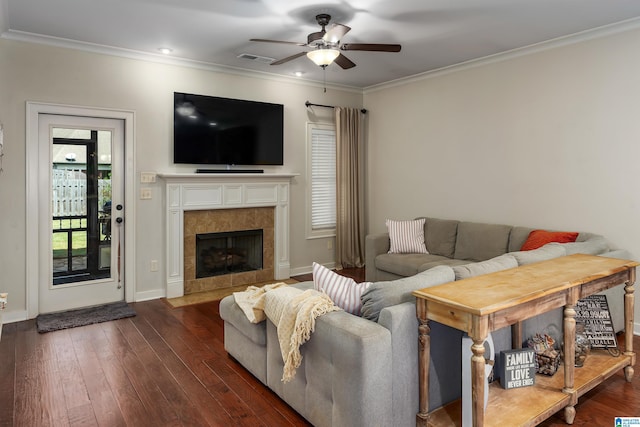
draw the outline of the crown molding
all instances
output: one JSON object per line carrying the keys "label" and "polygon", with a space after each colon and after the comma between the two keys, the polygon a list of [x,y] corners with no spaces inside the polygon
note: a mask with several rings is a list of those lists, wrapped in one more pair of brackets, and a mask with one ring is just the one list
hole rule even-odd
{"label": "crown molding", "polygon": [[[325,83],[321,81],[311,80],[302,80],[297,77],[289,77],[272,73],[244,69],[189,59],[173,57],[159,53],[157,54],[122,48],[43,35],[9,29],[0,34],[0,38],[13,41],[31,43],[75,50],[161,64],[197,69],[246,77],[257,78],[317,88],[325,88],[362,94],[362,89],[357,87],[345,85]],[[2,15],[2,7],[6,0],[0,0],[0,26],[3,22]]]}
{"label": "crown molding", "polygon": [[537,53],[561,47],[601,38],[629,31],[640,29],[640,17],[627,20],[591,29],[522,47],[440,68],[379,84],[370,86],[363,89],[364,94],[372,93],[377,91],[413,83],[461,71]]}
{"label": "crown molding", "polygon": [[0,38],[15,41],[46,45],[161,64],[177,66],[253,78],[257,78],[317,88],[324,88],[362,94],[372,93],[377,91],[413,83],[440,76],[540,52],[638,29],[640,28],[640,18],[635,18],[591,29],[499,53],[420,73],[410,76],[362,88],[345,85],[326,83],[315,80],[302,80],[296,77],[289,77],[267,72],[250,70],[183,58],[170,57],[165,55],[78,41],[26,32],[6,29],[7,0],[0,0]]}

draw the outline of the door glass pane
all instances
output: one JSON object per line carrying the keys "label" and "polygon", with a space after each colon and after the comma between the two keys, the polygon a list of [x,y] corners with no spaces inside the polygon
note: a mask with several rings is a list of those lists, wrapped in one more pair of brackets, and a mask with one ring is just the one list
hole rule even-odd
{"label": "door glass pane", "polygon": [[53,128],[52,133],[52,209],[53,231],[52,241],[53,253],[53,284],[71,283],[110,277],[111,261],[111,155],[112,151],[111,144],[112,132],[106,131],[79,129]]}

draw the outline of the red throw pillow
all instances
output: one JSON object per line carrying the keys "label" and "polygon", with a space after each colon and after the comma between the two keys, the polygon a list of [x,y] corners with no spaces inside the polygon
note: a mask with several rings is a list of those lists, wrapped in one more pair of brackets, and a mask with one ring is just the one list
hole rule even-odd
{"label": "red throw pillow", "polygon": [[521,251],[526,251],[536,249],[552,242],[561,243],[568,243],[575,242],[579,233],[575,232],[552,232],[544,230],[533,230],[529,235],[527,239],[521,248]]}

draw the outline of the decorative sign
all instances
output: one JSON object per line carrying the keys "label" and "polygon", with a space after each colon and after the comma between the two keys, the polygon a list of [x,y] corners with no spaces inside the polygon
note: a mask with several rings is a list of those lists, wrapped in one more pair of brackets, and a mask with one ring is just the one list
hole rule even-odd
{"label": "decorative sign", "polygon": [[536,364],[535,361],[535,351],[532,349],[517,349],[513,350],[500,351],[500,383],[504,389],[510,389],[535,385]]}
{"label": "decorative sign", "polygon": [[576,313],[576,322],[582,322],[585,326],[585,332],[590,341],[592,348],[617,348],[617,342],[613,325],[608,306],[607,300],[605,295],[592,295],[578,301],[575,307]]}

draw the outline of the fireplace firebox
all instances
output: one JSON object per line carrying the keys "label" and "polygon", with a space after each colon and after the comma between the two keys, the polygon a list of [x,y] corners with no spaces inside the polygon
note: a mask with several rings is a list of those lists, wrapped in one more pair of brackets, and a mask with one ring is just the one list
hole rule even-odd
{"label": "fireplace firebox", "polygon": [[263,229],[249,230],[196,234],[196,278],[202,278],[241,272],[260,270],[263,268]]}

